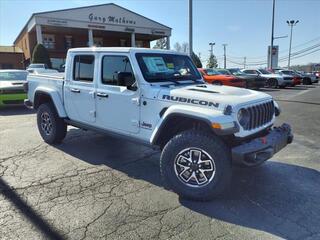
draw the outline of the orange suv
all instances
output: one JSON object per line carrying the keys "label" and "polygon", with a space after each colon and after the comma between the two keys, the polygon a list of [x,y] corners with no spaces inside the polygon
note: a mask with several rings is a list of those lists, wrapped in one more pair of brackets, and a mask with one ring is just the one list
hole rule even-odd
{"label": "orange suv", "polygon": [[244,81],[241,79],[234,77],[235,76],[225,75],[221,74],[213,69],[208,69],[198,68],[198,69],[202,76],[205,81],[212,84],[219,85],[224,85],[238,87],[245,87],[245,81]]}

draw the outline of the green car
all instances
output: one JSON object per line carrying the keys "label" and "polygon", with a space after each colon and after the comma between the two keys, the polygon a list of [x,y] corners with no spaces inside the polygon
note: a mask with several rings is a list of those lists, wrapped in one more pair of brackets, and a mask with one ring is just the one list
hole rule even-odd
{"label": "green car", "polygon": [[0,108],[7,105],[20,104],[22,104],[27,97],[27,95],[24,90],[23,85],[26,81],[27,76],[28,72],[24,70],[0,70]]}

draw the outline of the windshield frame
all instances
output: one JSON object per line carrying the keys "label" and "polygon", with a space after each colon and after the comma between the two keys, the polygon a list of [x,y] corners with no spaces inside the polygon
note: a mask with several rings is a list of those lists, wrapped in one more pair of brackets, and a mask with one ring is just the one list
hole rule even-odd
{"label": "windshield frame", "polygon": [[[186,55],[180,54],[168,53],[146,52],[137,52],[136,54],[135,52],[135,57],[141,72],[143,76],[145,81],[149,83],[165,83],[170,82],[178,84],[182,81],[188,81],[199,82],[199,83],[203,81],[201,76],[198,70],[190,57]],[[143,66],[142,64],[146,65],[145,64],[143,57],[160,57],[163,56],[169,56],[173,57],[174,56],[184,58],[188,61],[189,66],[193,72],[192,75],[188,75],[174,76],[170,77],[170,75],[166,76],[163,75],[155,78],[151,78],[151,77],[147,75],[146,71],[143,69],[147,66]]]}

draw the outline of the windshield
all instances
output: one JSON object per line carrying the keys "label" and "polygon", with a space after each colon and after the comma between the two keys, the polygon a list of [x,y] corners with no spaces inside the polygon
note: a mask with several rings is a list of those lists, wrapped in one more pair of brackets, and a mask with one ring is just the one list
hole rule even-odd
{"label": "windshield", "polygon": [[245,75],[245,73],[241,72],[240,69],[228,69],[230,73],[231,71],[231,74],[237,76],[241,75]]}
{"label": "windshield", "polygon": [[217,71],[221,74],[228,75],[232,75],[231,72],[225,69],[218,69]]}
{"label": "windshield", "polygon": [[259,71],[263,74],[272,74],[270,72],[264,69],[259,69]]}
{"label": "windshield", "polygon": [[292,75],[296,74],[292,71],[282,71],[283,74]]}
{"label": "windshield", "polygon": [[22,80],[26,80],[27,76],[27,72],[0,72],[0,81],[7,81]]}
{"label": "windshield", "polygon": [[201,77],[198,71],[189,57],[184,55],[167,54],[157,53],[137,53],[136,56],[139,66],[146,81],[151,82],[165,82],[169,81],[190,80],[201,80]]}
{"label": "windshield", "polygon": [[205,71],[208,76],[220,75],[220,73],[212,69],[206,69]]}

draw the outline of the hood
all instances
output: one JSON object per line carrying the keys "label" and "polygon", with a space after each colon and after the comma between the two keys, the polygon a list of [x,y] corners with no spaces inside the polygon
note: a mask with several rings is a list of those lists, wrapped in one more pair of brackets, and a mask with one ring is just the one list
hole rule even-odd
{"label": "hood", "polygon": [[282,78],[282,75],[273,73],[271,74],[261,74],[260,76],[266,77],[269,78]]}
{"label": "hood", "polygon": [[222,80],[235,79],[236,77],[232,75],[204,75],[203,77],[204,79],[213,80]]}
{"label": "hood", "polygon": [[23,88],[23,84],[27,81],[23,80],[16,80],[12,81],[0,81],[0,89],[15,88]]}
{"label": "hood", "polygon": [[249,104],[272,99],[270,95],[260,92],[247,89],[234,87],[213,85],[205,84],[199,85],[191,85],[179,87],[175,86],[174,88],[161,88],[158,95],[158,99],[164,101],[173,102],[177,102],[180,104],[196,105],[199,106],[224,110],[226,105],[230,105],[234,107],[239,106],[247,105]]}

